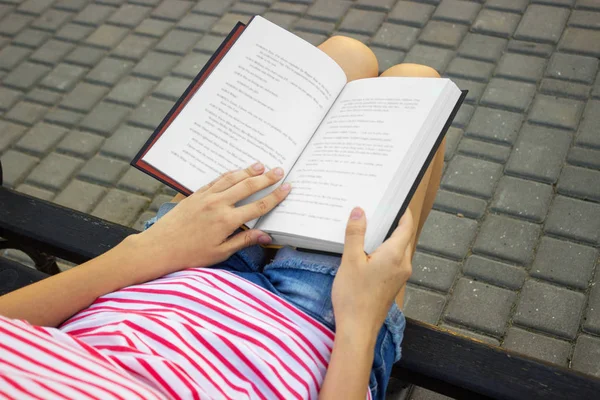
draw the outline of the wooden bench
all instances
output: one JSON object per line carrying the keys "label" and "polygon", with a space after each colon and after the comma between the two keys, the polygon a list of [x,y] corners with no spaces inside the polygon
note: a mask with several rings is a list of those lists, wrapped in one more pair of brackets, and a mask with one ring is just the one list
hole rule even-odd
{"label": "wooden bench", "polygon": [[[431,325],[408,319],[403,346],[402,360],[394,367],[392,378],[411,383],[456,398],[549,399],[600,399],[600,379],[565,368],[534,359],[471,339]],[[0,186],[0,237],[4,248],[18,248],[28,251],[36,258],[37,263],[49,273],[57,273],[49,254],[75,263],[82,263],[107,251],[135,231],[130,228],[116,224],[7,189]],[[0,294],[44,278],[49,275],[0,257]]]}

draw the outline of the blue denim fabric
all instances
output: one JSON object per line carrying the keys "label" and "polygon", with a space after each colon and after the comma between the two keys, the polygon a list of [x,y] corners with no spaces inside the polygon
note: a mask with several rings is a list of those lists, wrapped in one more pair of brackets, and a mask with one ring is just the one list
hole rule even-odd
{"label": "blue denim fabric", "polygon": [[[288,301],[328,327],[335,331],[335,323],[331,298],[331,292],[334,278],[341,261],[339,257],[313,253],[302,252],[286,247],[278,251],[273,261],[268,264],[264,250],[259,246],[252,246],[238,252],[225,261],[212,267],[229,271],[258,285]],[[373,399],[384,399],[392,367],[401,357],[401,344],[406,322],[403,314],[394,303],[390,310],[377,338],[373,364],[369,384]],[[165,203],[159,208],[157,216],[146,222],[145,230],[174,207],[176,203]]]}

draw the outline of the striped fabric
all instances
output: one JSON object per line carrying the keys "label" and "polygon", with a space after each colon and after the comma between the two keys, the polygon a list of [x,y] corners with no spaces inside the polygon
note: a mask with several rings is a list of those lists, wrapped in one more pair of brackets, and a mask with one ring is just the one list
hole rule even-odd
{"label": "striped fabric", "polygon": [[275,295],[227,271],[207,269],[188,269],[151,282],[126,288],[99,298],[88,308],[75,315],[58,329],[32,326],[24,322],[0,317],[0,398],[40,398],[161,399],[165,398],[214,399],[273,399],[316,398],[324,378],[335,335],[322,324]]}

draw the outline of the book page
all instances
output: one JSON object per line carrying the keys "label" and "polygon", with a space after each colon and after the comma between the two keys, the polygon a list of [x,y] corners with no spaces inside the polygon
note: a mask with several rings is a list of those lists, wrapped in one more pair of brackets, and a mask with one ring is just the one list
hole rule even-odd
{"label": "book page", "polygon": [[[268,169],[280,166],[288,172],[345,84],[346,78],[342,69],[327,55],[296,36],[261,17],[256,16],[212,73],[189,101],[185,107],[142,159],[192,191],[197,190],[226,171],[244,168],[256,161],[262,161]],[[256,198],[267,193],[259,193]]]}
{"label": "book page", "polygon": [[346,223],[351,209],[356,206],[362,206],[372,227],[374,221],[369,219],[374,213],[384,193],[390,185],[403,159],[410,156],[408,152],[446,83],[445,79],[409,78],[371,78],[348,83],[287,178],[294,188],[285,201],[261,221],[261,229],[265,230],[315,238],[332,242],[343,243]]}

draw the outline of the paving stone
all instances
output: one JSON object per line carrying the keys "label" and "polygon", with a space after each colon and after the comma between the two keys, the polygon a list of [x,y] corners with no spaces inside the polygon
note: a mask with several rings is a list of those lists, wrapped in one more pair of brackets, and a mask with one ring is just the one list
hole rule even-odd
{"label": "paving stone", "polygon": [[26,182],[51,190],[55,191],[59,190],[67,184],[70,179],[83,163],[82,160],[68,156],[55,153],[51,153],[43,159],[27,178]]}
{"label": "paving stone", "polygon": [[433,210],[426,221],[419,239],[418,246],[419,249],[445,256],[456,260],[460,260],[464,258],[475,236],[477,228],[477,222],[473,220]]}
{"label": "paving stone", "polygon": [[532,3],[537,3],[555,6],[571,8],[576,0],[532,0]]}
{"label": "paving stone", "polygon": [[140,24],[135,28],[135,32],[139,34],[146,35],[154,37],[161,37],[168,32],[171,28],[173,24],[172,22],[160,20],[152,18],[146,19]]}
{"label": "paving stone", "polygon": [[33,125],[41,119],[47,111],[49,109],[45,106],[25,101],[20,101],[3,116],[4,119],[18,123],[26,125]]}
{"label": "paving stone", "polygon": [[173,102],[165,100],[150,97],[145,100],[133,113],[130,118],[130,123],[143,128],[156,129],[173,106]]}
{"label": "paving stone", "polygon": [[22,96],[22,92],[14,90],[7,88],[0,87],[0,111],[5,111],[9,109],[16,104],[16,103]]}
{"label": "paving stone", "polygon": [[29,90],[33,87],[50,71],[49,67],[27,62],[22,63],[8,74],[3,80],[3,85],[23,90]]}
{"label": "paving stone", "polygon": [[88,67],[92,67],[96,66],[105,55],[106,51],[102,49],[86,46],[78,46],[70,53],[69,53],[65,60],[71,63]]}
{"label": "paving stone", "polygon": [[553,190],[552,186],[532,181],[505,176],[500,181],[491,204],[491,210],[511,215],[515,217],[527,219],[536,222],[542,222],[546,215],[552,199],[553,194]]}
{"label": "paving stone", "polygon": [[86,77],[86,80],[92,83],[103,85],[112,86],[116,85],[119,80],[134,66],[133,62],[118,59],[110,57],[106,57],[95,66]]}
{"label": "paving stone", "polygon": [[503,343],[502,347],[528,356],[562,366],[567,366],[569,356],[571,349],[570,343],[536,333],[531,332],[515,327],[511,327],[508,331]]}
{"label": "paving stone", "polygon": [[409,282],[415,284],[443,292],[447,292],[453,284],[455,276],[458,270],[459,263],[442,258],[418,252],[416,252],[413,258],[412,263],[413,270]]}
{"label": "paving stone", "polygon": [[110,49],[115,46],[122,41],[129,31],[127,28],[120,27],[111,25],[101,25],[90,35],[85,39],[85,43],[91,46],[95,46],[106,49]]}
{"label": "paving stone", "polygon": [[17,46],[9,45],[0,50],[0,68],[6,70],[11,70],[15,67],[28,56],[32,52],[29,49]]}
{"label": "paving stone", "polygon": [[58,40],[50,40],[42,46],[31,55],[30,60],[52,65],[59,63],[65,56],[68,53],[74,48],[74,44]]}
{"label": "paving stone", "polygon": [[419,38],[419,42],[432,45],[454,49],[458,47],[468,30],[468,27],[463,25],[448,22],[431,20],[426,24]]}
{"label": "paving stone", "polygon": [[474,158],[457,155],[450,162],[447,170],[442,180],[441,188],[447,189],[474,196],[485,198],[490,198],[492,194],[497,181],[502,174],[502,165]]}
{"label": "paving stone", "polygon": [[235,0],[225,0],[216,2],[212,0],[199,0],[193,10],[193,11],[199,13],[219,16],[225,13]]}
{"label": "paving stone", "polygon": [[23,135],[27,128],[23,126],[4,121],[0,119],[0,153],[7,149]]}
{"label": "paving stone", "polygon": [[481,103],[483,105],[508,109],[509,111],[523,112],[527,109],[535,93],[536,89],[536,85],[497,78],[493,78],[488,85],[486,90],[482,96]]}
{"label": "paving stone", "polygon": [[488,204],[483,200],[474,197],[462,195],[460,194],[444,190],[438,190],[433,207],[434,209],[454,214],[460,217],[461,215],[465,217],[477,219],[483,215]]}
{"label": "paving stone", "polygon": [[546,72],[546,75],[557,79],[564,79],[589,84],[593,83],[598,67],[599,62],[597,58],[561,53],[554,53],[551,59]]}
{"label": "paving stone", "polygon": [[95,156],[88,161],[79,172],[77,176],[78,178],[93,182],[107,185],[111,185],[115,184],[128,168],[128,164],[122,161],[110,158],[99,156]]}
{"label": "paving stone", "polygon": [[271,10],[286,13],[297,15],[304,15],[307,10],[310,4],[299,4],[285,3],[277,2],[271,6]]}
{"label": "paving stone", "polygon": [[18,148],[29,153],[39,156],[43,156],[53,148],[64,136],[67,131],[62,127],[42,122],[40,122],[28,131],[15,145]]}
{"label": "paving stone", "polygon": [[476,110],[467,128],[465,135],[468,136],[498,142],[502,144],[513,144],[515,141],[522,123],[523,115],[516,113],[479,106]]}
{"label": "paving stone", "polygon": [[471,28],[472,32],[480,33],[507,38],[511,37],[517,26],[520,20],[520,16],[512,13],[508,13],[489,9],[483,9],[478,15]]}
{"label": "paving stone", "polygon": [[[128,76],[116,84],[106,98],[116,103],[128,105],[134,107],[138,105],[142,101],[155,85],[155,81],[133,76]],[[184,92],[182,91],[175,100]]]}
{"label": "paving stone", "polygon": [[211,27],[211,31],[215,34],[224,35],[228,35],[235,25],[239,22],[247,23],[248,16],[240,14],[230,13],[226,13],[228,14],[223,15],[221,19]]}
{"label": "paving stone", "polygon": [[575,83],[568,81],[554,79],[544,78],[541,83],[539,91],[544,94],[561,97],[569,97],[581,100],[586,100],[589,96],[590,90],[590,86],[582,84]]}
{"label": "paving stone", "polygon": [[473,2],[458,0],[442,0],[433,15],[433,19],[437,19],[455,23],[459,23],[471,25],[479,12],[481,5]]}
{"label": "paving stone", "polygon": [[111,137],[107,139],[102,148],[101,153],[112,157],[116,157],[128,161],[132,160],[152,133],[152,130],[143,129],[125,125],[123,125],[118,129],[117,129]]}
{"label": "paving stone", "polygon": [[148,51],[153,46],[156,41],[156,39],[150,37],[134,34],[129,35],[112,50],[112,55],[118,57],[134,61],[139,61]]}
{"label": "paving stone", "polygon": [[17,9],[19,11],[24,13],[38,15],[45,11],[49,7],[52,5],[53,0],[27,0],[21,3]]}
{"label": "paving stone", "polygon": [[517,175],[547,183],[555,183],[560,172],[570,145],[572,137],[568,131],[559,130],[526,124],[522,129],[506,167],[506,172],[510,174]]}
{"label": "paving stone", "polygon": [[417,44],[416,43],[407,54],[404,62],[408,62],[430,66],[440,73],[442,73],[455,54],[452,50]]}
{"label": "paving stone", "polygon": [[468,104],[462,104],[452,123],[452,127],[458,127],[464,129],[469,123],[473,113],[476,108]]}
{"label": "paving stone", "polygon": [[577,9],[592,10],[600,10],[600,4],[598,4],[597,0],[577,0],[576,7]]}
{"label": "paving stone", "polygon": [[553,53],[554,49],[553,45],[541,43],[524,41],[512,39],[508,43],[507,50],[509,52],[548,58]]}
{"label": "paving stone", "polygon": [[530,271],[531,276],[558,284],[581,290],[586,290],[594,272],[594,268],[595,262],[598,256],[598,251],[594,248],[552,238],[544,236],[538,248],[536,257]]}
{"label": "paving stone", "polygon": [[379,12],[354,9],[350,9],[345,15],[340,26],[340,29],[351,32],[362,33],[362,34],[373,35],[379,28],[385,17],[385,13]]}
{"label": "paving stone", "polygon": [[100,202],[93,210],[92,215],[109,221],[127,226],[131,225],[148,203],[150,201],[145,197],[121,191],[122,190],[112,189]]}
{"label": "paving stone", "polygon": [[57,30],[72,18],[73,13],[61,10],[50,9],[33,21],[31,26],[36,28],[53,32]]}
{"label": "paving stone", "polygon": [[333,22],[304,18],[300,18],[294,25],[294,29],[302,31],[317,33],[329,36],[336,28],[336,24]]}
{"label": "paving stone", "polygon": [[54,35],[55,38],[72,42],[77,43],[84,39],[93,31],[95,27],[82,25],[75,23],[67,23],[60,28]]}
{"label": "paving stone", "polygon": [[516,324],[546,332],[570,340],[574,339],[577,333],[582,310],[586,297],[581,293],[576,292],[563,288],[529,279],[524,285],[513,320]]}
{"label": "paving stone", "polygon": [[446,299],[443,295],[426,290],[417,288],[409,283],[406,287],[403,312],[409,318],[436,325],[441,315]]}
{"label": "paving stone", "polygon": [[449,75],[483,82],[487,82],[495,66],[489,63],[465,58],[456,57],[449,65],[445,73]]}
{"label": "paving stone", "polygon": [[584,103],[580,101],[544,95],[537,95],[531,111],[529,115],[528,120],[534,123],[565,129],[574,130],[576,129],[584,107]]}
{"label": "paving stone", "polygon": [[372,47],[371,49],[375,55],[378,61],[379,73],[382,73],[389,68],[393,66],[402,62],[406,55],[405,53],[399,50],[387,49],[376,47]]}
{"label": "paving stone", "polygon": [[67,134],[61,142],[56,146],[56,151],[77,157],[88,159],[92,157],[95,154],[102,144],[104,140],[101,136],[77,130],[73,130]]}
{"label": "paving stone", "polygon": [[374,37],[371,43],[376,46],[386,47],[403,50],[408,50],[415,43],[420,31],[418,28],[388,23],[384,23]]}
{"label": "paving stone", "polygon": [[110,15],[114,13],[116,9],[114,7],[96,4],[89,4],[72,20],[85,25],[89,25],[96,26],[101,25]]}
{"label": "paving stone", "polygon": [[56,193],[26,184],[20,184],[16,189],[18,192],[47,201],[51,201],[54,197]]}
{"label": "paving stone", "polygon": [[131,227],[139,231],[143,231],[146,221],[147,221],[153,217],[154,217],[156,213],[154,212],[144,211],[133,224]]}
{"label": "paving stone", "polygon": [[452,296],[450,300],[444,316],[444,320],[475,328],[476,329],[498,337],[504,334],[512,306],[516,299],[516,295],[514,292],[487,284],[479,282],[466,278],[461,278],[456,285]]}
{"label": "paving stone", "polygon": [[506,146],[467,138],[464,138],[461,142],[458,148],[458,152],[461,154],[497,163],[505,163],[509,157],[511,152],[511,148]]}
{"label": "paving stone", "polygon": [[522,13],[526,8],[530,0],[489,0],[485,2],[484,7],[497,10],[504,11],[510,11],[518,13]]}
{"label": "paving stone", "polygon": [[35,166],[39,160],[35,157],[23,153],[19,151],[9,150],[1,155],[0,158],[3,168],[3,184],[13,188],[23,181],[27,175]]}
{"label": "paving stone", "polygon": [[52,106],[58,103],[62,97],[62,94],[47,90],[36,88],[26,94],[25,99],[29,101],[37,103],[48,106]]}
{"label": "paving stone", "polygon": [[336,31],[331,34],[331,36],[343,36],[351,38],[356,40],[366,45],[368,44],[371,38],[371,36],[369,35],[352,32],[342,31]]}
{"label": "paving stone", "polygon": [[199,40],[194,49],[194,50],[206,53],[211,55],[217,50],[224,40],[224,37],[210,34],[206,34]]}
{"label": "paving stone", "polygon": [[592,12],[585,10],[573,10],[568,21],[568,26],[578,27],[592,29],[600,29],[600,12]]}
{"label": "paving stone", "polygon": [[459,142],[462,136],[464,130],[454,127],[450,127],[447,132],[445,138],[446,140],[444,157],[445,161],[449,161],[454,155]]}
{"label": "paving stone", "polygon": [[80,126],[85,129],[105,136],[110,136],[119,125],[127,116],[131,110],[127,107],[121,105],[113,104],[106,102],[101,102],[81,121]]}
{"label": "paving stone", "polygon": [[482,257],[476,255],[470,255],[467,259],[462,269],[464,274],[474,279],[486,282],[513,290],[518,290],[522,287],[527,275],[523,268]]}
{"label": "paving stone", "polygon": [[515,34],[516,39],[537,41],[539,42],[556,44],[559,40],[568,18],[570,11],[566,9],[541,5],[530,5],[522,18]]}
{"label": "paving stone", "polygon": [[600,57],[600,31],[594,30],[568,27],[565,31],[558,46],[559,50],[567,52],[596,57]]}
{"label": "paving stone", "polygon": [[570,198],[559,195],[555,199],[545,224],[545,231],[554,235],[561,236],[588,243],[597,244],[600,242],[600,205]]}
{"label": "paving stone", "polygon": [[546,61],[544,58],[535,57],[526,55],[506,53],[501,59],[495,71],[495,76],[503,77],[505,78],[532,82],[536,82],[540,79],[544,72]]}
{"label": "paving stone", "polygon": [[65,108],[83,112],[88,112],[93,108],[108,91],[108,89],[104,87],[83,82],[80,82],[61,102],[61,106]]}
{"label": "paving stone", "polygon": [[1,19],[6,15],[10,13],[10,12],[14,10],[14,8],[12,5],[8,4],[0,4],[0,19]]}
{"label": "paving stone", "polygon": [[532,262],[534,255],[534,249],[541,231],[540,225],[501,216],[490,214],[485,219],[474,243],[472,251],[476,254],[486,255],[508,261],[517,263],[521,265],[528,265]]}
{"label": "paving stone", "polygon": [[54,108],[44,116],[44,121],[63,126],[70,128],[77,124],[83,117],[83,114],[69,110],[57,108]]}
{"label": "paving stone", "polygon": [[197,75],[209,60],[211,56],[206,54],[198,53],[191,53],[186,56],[173,68],[172,72],[173,74],[192,79]]}
{"label": "paving stone", "polygon": [[169,55],[162,53],[154,52],[150,52],[134,67],[133,72],[138,75],[152,79],[161,79],[168,74],[175,65],[179,61],[180,57],[173,55]]}
{"label": "paving stone", "polygon": [[483,93],[486,87],[486,83],[477,82],[469,80],[457,78],[453,78],[452,81],[462,90],[468,90],[468,93],[465,99],[465,103],[477,104]]}
{"label": "paving stone", "polygon": [[[469,329],[461,328],[442,322],[439,327],[447,330],[459,335],[463,336],[485,343],[497,346],[501,345],[500,344],[499,340],[495,338],[475,332]],[[435,396],[440,396],[438,397],[418,397],[423,400],[428,399],[434,400],[432,399],[452,399],[449,397],[443,396],[434,392],[428,392]],[[411,400],[415,397],[411,396]]]}
{"label": "paving stone", "polygon": [[180,30],[172,30],[156,45],[155,50],[180,55],[185,55],[188,51],[192,49],[199,39],[200,39],[201,35],[196,33]]}
{"label": "paving stone", "polygon": [[79,66],[63,63],[57,65],[54,69],[41,80],[40,86],[62,92],[69,92],[75,85],[87,72],[87,68]]}
{"label": "paving stone", "polygon": [[596,150],[578,147],[572,147],[568,154],[567,161],[572,164],[588,168],[593,168],[600,171],[600,151]]}
{"label": "paving stone", "polygon": [[356,7],[362,9],[373,10],[378,11],[382,11],[386,12],[391,10],[392,6],[396,3],[396,0],[356,0]]}
{"label": "paving stone", "polygon": [[240,3],[236,3],[229,11],[235,13],[251,15],[251,16],[255,15],[259,15],[267,11],[267,6],[263,4]]}
{"label": "paving stone", "polygon": [[35,17],[27,15],[16,13],[11,13],[4,17],[0,22],[0,34],[8,36],[14,36],[26,27]]}
{"label": "paving stone", "polygon": [[576,137],[575,144],[583,146],[587,146],[595,148],[600,148],[600,130],[597,129],[600,125],[600,100],[589,100],[588,102]]}
{"label": "paving stone", "polygon": [[[594,282],[591,283],[591,287],[584,317],[582,323],[582,327],[583,331],[595,334],[600,334],[600,283],[599,285],[600,277],[596,272],[594,279]],[[596,254],[597,256],[597,249]]]}
{"label": "paving stone", "polygon": [[191,82],[191,80],[186,78],[181,78],[177,77],[167,76],[157,85],[153,92],[154,97],[155,96],[164,98],[168,100],[175,101],[179,99],[185,91]]}
{"label": "paving stone", "polygon": [[158,7],[153,10],[151,15],[156,18],[159,18],[167,20],[176,21],[183,17],[193,5],[192,1],[172,0],[163,0]]}
{"label": "paving stone", "polygon": [[212,26],[218,19],[217,17],[205,15],[197,14],[192,14],[190,13],[185,16],[178,22],[177,27],[184,30],[202,33],[209,32]]}
{"label": "paving stone", "polygon": [[596,377],[600,377],[600,339],[598,338],[586,335],[581,335],[577,340],[574,351],[571,366],[572,369],[583,372],[589,375],[592,375]]}
{"label": "paving stone", "polygon": [[565,166],[562,171],[561,175],[558,182],[558,193],[580,198],[586,200],[600,201],[600,171],[595,171],[590,169],[573,166]]}
{"label": "paving stone", "polygon": [[152,8],[140,5],[130,4],[123,4],[107,21],[113,24],[130,28],[134,28],[142,22],[148,15],[152,10]]}
{"label": "paving stone", "polygon": [[85,213],[89,213],[106,193],[107,189],[101,186],[77,180],[73,180],[54,200],[55,203]]}
{"label": "paving stone", "polygon": [[405,1],[398,1],[387,17],[389,21],[419,27],[423,27],[427,22],[433,12],[436,8],[432,5]]}
{"label": "paving stone", "polygon": [[117,187],[121,189],[145,195],[152,196],[159,190],[163,183],[146,174],[132,167],[131,166],[119,181]]}

